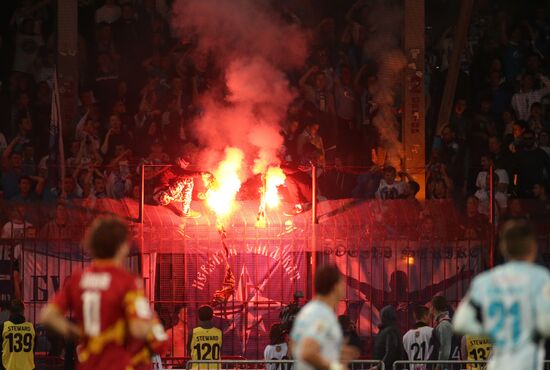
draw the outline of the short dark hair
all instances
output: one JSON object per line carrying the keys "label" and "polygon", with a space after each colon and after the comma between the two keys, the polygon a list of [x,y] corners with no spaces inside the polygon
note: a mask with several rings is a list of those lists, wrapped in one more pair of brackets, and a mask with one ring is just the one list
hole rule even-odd
{"label": "short dark hair", "polygon": [[198,310],[198,317],[200,321],[208,321],[212,320],[213,316],[213,310],[211,306],[207,305],[202,305]]}
{"label": "short dark hair", "polygon": [[101,217],[94,221],[88,231],[86,239],[86,244],[93,258],[104,259],[109,259],[114,257],[122,246],[128,239],[129,234],[127,226],[119,218],[113,217]]}
{"label": "short dark hair", "polygon": [[416,321],[420,321],[423,317],[427,316],[428,312],[429,312],[428,308],[425,306],[417,306],[414,308],[413,315],[413,316]]}
{"label": "short dark hair", "polygon": [[437,295],[433,297],[431,302],[432,306],[437,312],[441,312],[448,311],[449,306],[446,297],[441,295]]}
{"label": "short dark hair", "polygon": [[11,301],[9,309],[10,313],[16,315],[22,315],[24,312],[24,304],[21,300],[15,299]]}
{"label": "short dark hair", "polygon": [[519,258],[524,257],[530,253],[533,243],[536,243],[536,238],[535,231],[532,225],[529,221],[521,219],[515,219],[507,222],[503,225],[502,230],[500,244],[500,248],[503,255],[509,258]]}
{"label": "short dark hair", "polygon": [[271,326],[269,334],[270,340],[270,344],[273,345],[279,344],[284,342],[284,331],[281,324],[277,323]]}
{"label": "short dark hair", "polygon": [[341,274],[338,268],[334,265],[326,265],[317,269],[315,276],[314,283],[315,293],[322,295],[328,295],[334,288],[341,279]]}
{"label": "short dark hair", "polygon": [[21,175],[23,176],[20,176],[18,180],[18,184],[19,184],[24,180],[28,180],[32,185],[32,180],[29,176],[25,175]]}
{"label": "short dark hair", "polygon": [[386,173],[391,173],[389,172],[395,173],[397,172],[395,167],[391,166],[386,166],[385,168],[384,166],[383,172]]}
{"label": "short dark hair", "polygon": [[411,189],[415,195],[420,191],[420,185],[415,181],[409,181],[408,183]]}

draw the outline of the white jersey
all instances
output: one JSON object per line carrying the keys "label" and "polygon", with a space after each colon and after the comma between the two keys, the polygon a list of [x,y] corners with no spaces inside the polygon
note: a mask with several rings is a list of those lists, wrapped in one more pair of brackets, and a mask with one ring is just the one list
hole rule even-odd
{"label": "white jersey", "polygon": [[383,200],[398,199],[403,195],[405,190],[405,186],[404,182],[396,182],[389,184],[383,179],[381,179],[377,190],[375,194],[375,198]]}
{"label": "white jersey", "polygon": [[493,343],[493,352],[488,365],[488,370],[528,369],[539,370],[543,369],[544,352],[543,341],[536,338],[536,319],[538,314],[550,311],[550,274],[546,268],[525,262],[513,261],[497,267],[476,277],[473,281],[468,296],[469,303],[478,310],[478,316],[481,317],[483,331],[487,333]]}
{"label": "white jersey", "polygon": [[301,359],[301,347],[305,338],[309,338],[314,340],[319,344],[321,353],[324,358],[331,362],[340,361],[340,354],[343,341],[343,336],[341,328],[333,309],[326,304],[318,300],[312,300],[301,309],[295,320],[291,334],[291,337],[294,343],[293,351],[293,355],[296,359],[296,370],[311,370],[315,369]]}
{"label": "white jersey", "polygon": [[[409,361],[425,361],[430,359],[433,350],[432,337],[433,328],[428,326],[421,326],[417,328],[409,330],[403,337],[403,345]],[[410,365],[410,370],[422,370],[426,369],[426,365]]]}
{"label": "white jersey", "polygon": [[288,351],[288,346],[285,342],[280,344],[272,345],[267,345],[264,351],[264,359],[266,362],[266,370],[278,370],[287,369],[291,367],[289,365],[271,364],[267,363],[267,361],[278,360],[289,360]]}

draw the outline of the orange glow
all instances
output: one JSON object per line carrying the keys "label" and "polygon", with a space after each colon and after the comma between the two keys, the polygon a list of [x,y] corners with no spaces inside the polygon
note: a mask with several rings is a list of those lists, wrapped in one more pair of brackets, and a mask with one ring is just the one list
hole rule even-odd
{"label": "orange glow", "polygon": [[408,257],[407,258],[407,264],[411,265],[415,263],[415,261],[414,257],[410,256]]}
{"label": "orange glow", "polygon": [[206,193],[206,202],[209,208],[213,210],[217,217],[223,218],[229,216],[235,206],[235,197],[241,186],[240,173],[244,157],[243,152],[237,148],[227,148],[225,152],[225,158],[214,172],[215,181]]}
{"label": "orange glow", "polygon": [[285,181],[286,177],[281,168],[279,167],[269,167],[266,174],[266,185],[265,200],[266,204],[269,209],[275,209],[279,206],[281,201],[278,190],[278,186],[283,185]]}

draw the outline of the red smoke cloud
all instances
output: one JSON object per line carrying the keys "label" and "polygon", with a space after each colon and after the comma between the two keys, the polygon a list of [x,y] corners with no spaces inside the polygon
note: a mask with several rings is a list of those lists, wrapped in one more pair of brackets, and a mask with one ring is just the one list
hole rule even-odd
{"label": "red smoke cloud", "polygon": [[193,131],[204,149],[201,155],[203,162],[213,170],[223,157],[225,148],[234,147],[244,152],[247,164],[254,165],[254,173],[264,172],[269,164],[277,163],[277,151],[283,141],[280,133],[280,124],[284,119],[288,106],[296,94],[290,87],[283,70],[303,66],[307,53],[306,35],[294,25],[284,23],[267,5],[251,0],[176,0],[174,7],[173,27],[184,35],[189,29],[198,36],[198,51],[211,53],[218,69],[222,72],[227,93],[224,98],[209,90],[199,99],[203,114],[193,122]]}

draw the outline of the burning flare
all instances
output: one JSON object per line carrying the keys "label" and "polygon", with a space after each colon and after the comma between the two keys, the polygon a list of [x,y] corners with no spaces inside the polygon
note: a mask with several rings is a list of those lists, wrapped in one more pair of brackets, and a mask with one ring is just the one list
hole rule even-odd
{"label": "burning flare", "polygon": [[278,187],[284,184],[286,177],[281,168],[279,167],[269,167],[266,174],[266,183],[265,198],[266,204],[269,209],[275,209],[279,206],[281,201],[278,190]]}
{"label": "burning flare", "polygon": [[234,208],[236,195],[241,187],[240,173],[244,157],[243,152],[237,148],[230,147],[225,149],[225,158],[214,172],[215,179],[209,190],[205,193],[207,206],[213,210],[218,218],[223,218],[228,216]]}
{"label": "burning flare", "polygon": [[266,219],[266,208],[271,209],[277,209],[280,203],[280,197],[278,191],[278,186],[284,184],[286,177],[280,167],[274,167],[270,166],[265,175],[262,175],[262,181],[263,185],[260,189],[260,204],[255,227],[264,228],[267,226]]}

